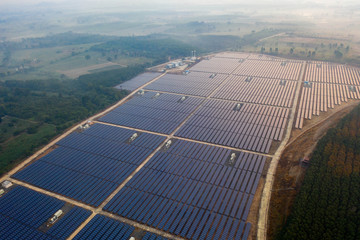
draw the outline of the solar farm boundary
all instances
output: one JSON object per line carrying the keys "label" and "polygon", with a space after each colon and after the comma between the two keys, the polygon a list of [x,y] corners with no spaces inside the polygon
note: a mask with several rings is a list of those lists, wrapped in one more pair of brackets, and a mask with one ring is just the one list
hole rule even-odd
{"label": "solar farm boundary", "polygon": [[296,94],[295,92],[294,102],[290,116],[285,136],[283,140],[274,155],[269,167],[268,172],[266,176],[265,183],[261,197],[260,203],[260,207],[258,215],[257,234],[257,240],[267,240],[267,230],[269,209],[272,189],[276,171],[276,169],[282,153],[286,146],[288,141],[289,141],[295,118],[296,114],[297,106],[298,99],[299,100],[302,81],[305,75],[306,63],[307,62],[303,62],[302,68],[301,70],[296,88]]}
{"label": "solar farm boundary", "polygon": [[136,128],[121,125],[111,124],[113,123],[108,123],[97,121],[93,121],[96,123],[107,125],[120,128],[123,128],[136,131],[139,132],[147,133],[151,134],[156,135],[167,137],[174,139],[184,140],[186,141],[198,143],[211,146],[218,147],[231,150],[238,151],[242,151],[242,152],[254,154],[272,158],[274,156],[270,154],[268,154],[257,152],[251,151],[243,149],[226,146],[212,143],[196,140],[182,137],[176,136],[172,136],[161,133],[155,132],[150,131]]}

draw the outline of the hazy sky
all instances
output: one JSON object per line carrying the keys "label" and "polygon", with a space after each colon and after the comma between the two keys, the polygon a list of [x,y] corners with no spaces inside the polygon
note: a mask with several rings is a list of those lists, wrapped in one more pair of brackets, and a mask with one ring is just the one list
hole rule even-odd
{"label": "hazy sky", "polygon": [[[248,0],[192,0],[130,0],[132,1],[126,0],[102,0],[101,2],[105,4],[127,4],[130,2],[134,3],[155,4],[186,4],[190,3],[195,4],[239,4],[243,3],[245,4],[249,3]],[[42,2],[49,3],[59,3],[70,2],[75,3],[74,1],[64,0],[1,0],[0,5],[13,4],[27,4],[25,5],[44,3]],[[285,2],[291,4],[295,4],[300,2],[317,3],[349,4],[358,2],[356,0],[283,0],[280,2]],[[255,4],[268,3],[276,3],[280,0],[256,0],[254,1],[249,1]],[[77,0],[75,2],[88,3],[99,3],[99,0]]]}
{"label": "hazy sky", "polygon": [[[0,0],[0,11],[5,10],[9,7],[14,10],[21,6],[26,8],[26,7],[39,4],[46,7],[53,5],[59,4],[65,7],[78,9],[82,9],[115,8],[123,7],[122,10],[151,9],[156,9],[161,7],[173,9],[193,9],[199,6],[220,6],[227,9],[227,5],[234,4],[241,6],[246,6],[283,7],[295,7],[299,6],[313,8],[319,8],[332,6],[333,7],[345,7],[355,5],[360,6],[360,0],[257,0],[253,1],[245,0],[101,0],[103,1],[95,0],[20,0]],[[228,9],[232,9],[230,5]]]}

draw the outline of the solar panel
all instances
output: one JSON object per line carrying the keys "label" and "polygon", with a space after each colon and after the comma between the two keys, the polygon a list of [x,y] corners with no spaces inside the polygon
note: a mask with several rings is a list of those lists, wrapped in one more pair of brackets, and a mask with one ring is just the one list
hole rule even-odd
{"label": "solar panel", "polygon": [[163,137],[146,133],[142,133],[131,143],[125,142],[136,132],[131,130],[100,124],[95,124],[88,129],[81,133],[75,132],[58,142],[59,147],[21,171],[13,175],[14,178],[30,183],[37,186],[98,207],[116,188],[119,185],[128,177],[165,138]]}
{"label": "solar panel", "polygon": [[283,80],[277,79],[257,78],[252,78],[251,81],[247,81],[248,77],[244,76],[240,76],[232,75],[216,92],[212,97],[214,98],[253,103],[276,106],[291,107],[292,105],[296,87],[297,81],[288,81],[286,85]]}
{"label": "solar panel", "polygon": [[215,74],[199,72],[190,72],[189,74],[183,75],[167,74],[157,80],[144,88],[156,91],[174,92],[173,93],[185,94],[205,97],[210,95],[226,78],[228,76],[224,74]]}
{"label": "solar panel", "polygon": [[155,234],[154,233],[146,232],[146,233],[142,239],[143,240],[167,240],[169,239]]}
{"label": "solar panel", "polygon": [[88,240],[95,239],[105,239],[110,240],[121,239],[128,240],[135,228],[127,224],[123,223],[102,215],[96,215],[73,239],[75,240],[90,239]]}
{"label": "solar panel", "polygon": [[120,125],[142,129],[156,132],[169,134],[176,129],[179,125],[203,100],[203,99],[191,97],[186,97],[184,101],[180,101],[183,97],[178,95],[168,94],[162,94],[158,97],[154,98],[156,94],[155,92],[147,92],[142,96],[140,95],[136,96],[130,100],[99,119],[100,121]]}
{"label": "solar panel", "polygon": [[[1,239],[7,239],[11,240],[18,239],[67,239],[76,228],[90,216],[90,212],[81,208],[72,206],[65,206],[66,210],[63,209],[65,204],[64,202],[46,195],[42,194],[21,186],[15,186],[7,193],[0,198],[0,220],[1,224],[0,233]],[[54,224],[47,226],[51,217],[60,209],[64,210],[63,214],[60,217]]]}
{"label": "solar panel", "polygon": [[[237,152],[232,166],[227,165],[228,157],[232,152],[226,149],[182,140],[175,140],[166,151],[159,151],[125,186],[103,209],[119,215],[185,238],[197,239],[201,236],[216,237],[213,239],[224,239],[225,233],[221,233],[224,226],[230,228],[236,222],[245,222],[251,205],[253,196],[265,163],[265,157],[249,153]],[[219,220],[223,221],[223,226],[217,226]],[[210,232],[215,228],[215,233]]]}
{"label": "solar panel", "polygon": [[141,74],[127,81],[116,86],[115,87],[116,89],[120,89],[120,90],[124,89],[127,90],[132,91],[138,88],[148,82],[152,80],[161,75],[161,73],[151,72],[147,72],[142,74]]}
{"label": "solar panel", "polygon": [[301,62],[291,61],[285,63],[280,61],[258,60],[247,59],[235,70],[233,74],[238,75],[254,76],[258,77],[271,78],[279,79],[296,80],[300,77],[299,76],[302,64]]}
{"label": "solar panel", "polygon": [[176,133],[176,136],[198,140],[237,148],[255,151],[264,153],[268,153],[270,149],[273,140],[281,140],[285,129],[287,120],[289,116],[289,109],[269,106],[265,106],[249,104],[243,104],[239,110],[234,108],[235,104],[231,102],[218,100],[209,100],[195,112]]}
{"label": "solar panel", "polygon": [[205,59],[191,67],[189,71],[207,72],[212,73],[218,73],[229,74],[233,72],[240,64],[243,64],[236,58],[222,58],[214,57],[208,60]]}

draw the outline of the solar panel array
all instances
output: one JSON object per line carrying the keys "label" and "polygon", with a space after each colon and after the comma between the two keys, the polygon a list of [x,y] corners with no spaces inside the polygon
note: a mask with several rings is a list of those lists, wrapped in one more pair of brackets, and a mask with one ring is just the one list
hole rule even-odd
{"label": "solar panel array", "polygon": [[248,59],[242,63],[234,72],[234,74],[239,75],[243,75],[257,77],[272,78],[288,80],[298,80],[302,64],[301,62],[291,61],[284,62],[278,61],[274,61],[252,60]]}
{"label": "solar panel array", "polygon": [[213,96],[213,98],[225,99],[230,100],[253,103],[268,105],[287,107],[291,107],[293,103],[294,96],[297,82],[293,81],[276,79],[258,78],[259,77],[250,78],[246,76],[240,76],[232,75],[216,92]]}
{"label": "solar panel array", "polygon": [[198,72],[191,72],[186,75],[167,74],[144,88],[151,90],[160,91],[171,92],[175,93],[192,95],[205,97],[210,95],[225,79],[228,76],[223,74],[218,74]]}
{"label": "solar panel array", "polygon": [[250,229],[250,224],[245,222],[249,213],[250,208],[265,162],[265,157],[254,154],[238,152],[232,160],[230,150],[202,144],[180,140],[176,140],[171,146],[157,153],[121,190],[103,209],[110,212],[188,239],[246,239]]}
{"label": "solar panel array", "polygon": [[104,216],[102,215],[96,215],[74,238],[74,240],[91,239],[105,239],[110,240],[121,239],[128,240],[135,228],[135,227],[126,224]]}
{"label": "solar panel array", "polygon": [[160,236],[157,235],[149,232],[147,232],[142,239],[143,240],[168,240],[167,238]]}
{"label": "solar panel array", "polygon": [[146,159],[165,138],[160,136],[142,133],[131,143],[126,142],[136,131],[100,124],[94,124],[90,129],[86,130],[82,133],[75,132],[58,142],[59,147],[21,171],[17,172],[13,177],[45,189],[94,206],[98,206]]}
{"label": "solar panel array", "polygon": [[264,153],[268,153],[270,149],[273,140],[282,140],[289,114],[289,109],[261,105],[247,104],[243,104],[239,110],[236,109],[236,103],[218,100],[208,100],[179,130],[175,135],[181,137],[193,139],[211,143],[217,144]]}
{"label": "solar panel array", "polygon": [[138,88],[148,82],[152,80],[161,75],[161,73],[152,72],[148,72],[141,74],[132,79],[120,84],[114,87],[121,90],[122,89],[132,91]]}
{"label": "solar panel array", "polygon": [[[30,184],[98,208],[111,194],[115,194],[102,210],[121,216],[174,235],[189,239],[247,239],[252,225],[246,221],[262,174],[266,158],[256,153],[244,153],[242,149],[264,153],[270,152],[273,141],[281,141],[287,124],[298,77],[300,73],[301,63],[294,61],[273,60],[242,53],[220,53],[208,60],[204,60],[192,67],[188,75],[179,75],[167,74],[147,86],[145,92],[140,92],[115,109],[100,118],[101,123],[93,124],[88,130],[74,132],[57,143],[55,149],[16,173],[12,177]],[[94,217],[77,235],[74,239],[129,239],[136,231],[134,227],[105,216],[103,212]],[[61,229],[68,225],[81,209],[75,207],[57,222],[59,229],[51,227],[44,236],[60,236]],[[145,74],[121,86],[132,90],[153,79],[160,74]],[[175,132],[175,136],[158,151],[153,153],[165,140],[164,134],[171,134]],[[142,239],[166,239],[151,233],[146,233]],[[114,192],[134,171],[138,171],[118,192]],[[178,137],[201,141],[199,143],[180,139]],[[66,231],[71,232],[79,225],[75,224]],[[122,128],[122,126],[140,129],[136,131]],[[138,169],[145,159],[149,160],[142,168]],[[232,148],[220,147],[205,143],[211,143]],[[154,134],[145,133],[143,130],[154,132]],[[9,223],[12,227],[18,223]],[[112,126],[103,123],[118,125]]]}
{"label": "solar panel array", "polygon": [[220,73],[229,74],[233,72],[241,63],[241,60],[237,59],[229,58],[220,58],[214,57],[207,60],[206,59],[201,61],[190,68],[190,71],[206,72],[213,73]]}
{"label": "solar panel array", "polygon": [[65,204],[64,202],[46,195],[36,192],[21,186],[15,186],[10,191],[0,198],[0,220],[1,224],[0,231],[0,238],[5,240],[24,239],[67,239],[74,230],[90,215],[89,211],[82,209],[78,207],[74,207],[51,226],[45,230],[39,230],[41,226],[47,223],[49,219],[53,216],[55,212],[62,208]]}
{"label": "solar panel array", "polygon": [[183,97],[178,95],[168,94],[158,94],[154,92],[147,92],[143,95],[138,95],[99,119],[99,121],[131,127],[162,133],[169,134],[177,128],[203,100],[203,99],[192,97]]}
{"label": "solar panel array", "polygon": [[347,102],[351,99],[360,99],[360,72],[358,69],[341,65],[337,65],[321,62],[315,62],[313,63],[308,63],[303,85],[295,124],[295,128],[302,128],[304,124],[304,119],[312,119],[312,116],[316,116],[320,115],[320,112],[326,112],[343,102]]}

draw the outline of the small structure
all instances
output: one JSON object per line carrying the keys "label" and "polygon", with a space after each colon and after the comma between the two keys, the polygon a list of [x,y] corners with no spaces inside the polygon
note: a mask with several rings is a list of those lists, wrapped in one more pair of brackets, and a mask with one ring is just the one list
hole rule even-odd
{"label": "small structure", "polygon": [[213,78],[218,74],[214,73],[210,75],[209,78]]}
{"label": "small structure", "polygon": [[171,140],[168,140],[165,145],[166,150],[167,149],[171,146],[172,142]]}
{"label": "small structure", "polygon": [[307,156],[305,156],[305,157],[301,159],[301,164],[304,166],[308,166],[310,163],[310,158]]}
{"label": "small structure", "polygon": [[286,84],[286,80],[281,80],[280,82],[280,86],[285,86]]}
{"label": "small structure", "polygon": [[129,143],[133,142],[138,136],[138,135],[139,134],[135,133],[130,137],[129,142]]}
{"label": "small structure", "polygon": [[89,128],[90,128],[91,121],[88,121],[87,123],[80,126],[79,129],[81,130],[85,130]]}
{"label": "small structure", "polygon": [[348,88],[350,92],[356,92],[356,87],[352,85],[349,85]]}
{"label": "small structure", "polygon": [[282,63],[281,61],[281,66],[286,66],[287,64],[286,60],[285,62],[284,60]]}
{"label": "small structure", "polygon": [[243,104],[241,103],[237,103],[234,108],[233,110],[236,111],[240,111],[241,107],[242,109]]}
{"label": "small structure", "polygon": [[247,78],[246,76],[245,82],[249,82],[254,78],[252,76],[248,76]]}
{"label": "small structure", "polygon": [[48,223],[47,222],[47,227],[48,227],[56,222],[60,217],[63,213],[63,212],[61,209],[56,212],[55,213],[50,219]]}
{"label": "small structure", "polygon": [[13,184],[11,181],[6,180],[6,182],[5,180],[2,184],[2,188],[3,187],[6,189],[10,188]]}
{"label": "small structure", "polygon": [[182,96],[181,99],[178,100],[178,103],[181,103],[185,101],[187,97],[186,96]]}
{"label": "small structure", "polygon": [[305,81],[304,83],[304,87],[311,88],[312,87],[312,83],[308,81]]}
{"label": "small structure", "polygon": [[151,98],[155,99],[159,97],[160,95],[160,93],[157,93]]}
{"label": "small structure", "polygon": [[321,68],[322,66],[322,64],[316,64],[317,69],[318,68]]}
{"label": "small structure", "polygon": [[143,89],[141,89],[138,91],[138,95],[139,95],[143,96],[145,92]]}

